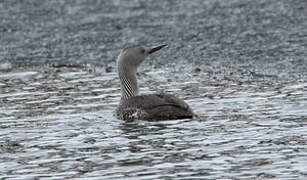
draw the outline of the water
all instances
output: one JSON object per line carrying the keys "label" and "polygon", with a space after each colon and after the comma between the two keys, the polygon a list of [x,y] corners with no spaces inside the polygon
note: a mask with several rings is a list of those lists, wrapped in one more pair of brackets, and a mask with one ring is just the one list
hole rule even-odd
{"label": "water", "polygon": [[[10,1],[0,1],[0,165],[0,179],[123,179],[127,180],[144,179],[279,179],[307,179],[307,46],[307,20],[307,0],[260,0],[256,1],[238,0],[205,0],[183,1],[162,0],[148,1],[139,0],[89,1],[78,0],[70,1]],[[151,45],[151,44],[168,43],[168,47],[149,57],[140,69],[138,79],[141,93],[145,94],[163,91],[176,95],[185,100],[198,116],[193,119],[151,122],[145,121],[126,122],[115,118],[113,113],[120,99],[119,82],[115,70],[115,59],[121,49],[131,43]]]}
{"label": "water", "polygon": [[166,77],[170,77],[165,70],[151,71],[144,71],[140,77],[141,88],[142,93],[149,93],[161,88],[186,100],[199,117],[192,119],[153,122],[143,121],[126,122],[115,118],[113,114],[119,99],[118,79],[115,72],[91,72],[78,68],[51,68],[35,69],[21,70],[0,74],[1,96],[0,118],[1,122],[0,163],[1,179],[72,179],[76,178],[95,179],[194,179],[200,178],[215,179],[237,179],[267,178],[302,179],[306,178],[307,123],[306,82],[278,82],[267,84],[263,82],[236,84],[210,83],[203,81],[192,72],[178,80],[174,78],[160,79],[160,85],[156,87],[150,76],[158,77],[163,72]]}

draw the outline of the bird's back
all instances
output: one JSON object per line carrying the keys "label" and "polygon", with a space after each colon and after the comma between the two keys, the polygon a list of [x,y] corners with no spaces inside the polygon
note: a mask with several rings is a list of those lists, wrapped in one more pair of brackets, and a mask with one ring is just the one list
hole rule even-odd
{"label": "bird's back", "polygon": [[191,118],[193,117],[193,113],[189,106],[183,101],[172,95],[166,94],[152,94],[148,95],[145,95],[130,97],[128,99],[122,100],[117,108],[116,112],[118,119],[131,120],[135,119],[150,120],[163,120],[180,119]]}

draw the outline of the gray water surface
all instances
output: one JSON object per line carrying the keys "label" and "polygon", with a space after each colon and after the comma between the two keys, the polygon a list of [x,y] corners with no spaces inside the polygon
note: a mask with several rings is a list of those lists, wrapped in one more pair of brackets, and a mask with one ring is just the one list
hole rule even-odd
{"label": "gray water surface", "polygon": [[[0,117],[1,121],[0,132],[0,179],[72,179],[76,178],[93,179],[191,179],[195,178],[216,179],[305,179],[307,175],[306,167],[307,163],[307,123],[306,82],[273,82],[269,83],[259,82],[238,84],[232,83],[208,83],[192,72],[186,75],[181,75],[181,79],[171,78],[169,71],[161,70],[140,72],[141,93],[149,93],[161,90],[177,95],[187,101],[199,117],[192,119],[153,122],[143,121],[126,122],[115,118],[113,114],[120,97],[116,72],[105,73],[101,72],[91,73],[83,69],[73,68],[47,68],[23,71],[6,72],[0,75],[1,96]],[[157,86],[152,76],[159,77]]]}
{"label": "gray water surface", "polygon": [[[183,1],[165,0],[92,0],[40,1],[0,0],[0,179],[62,179],[140,179],[144,180],[163,179],[307,179],[307,15],[307,0],[198,0]],[[168,47],[147,58],[137,75],[142,94],[164,91],[178,96],[186,101],[198,116],[193,119],[154,122],[142,121],[125,122],[114,117],[113,113],[120,98],[119,81],[116,74],[115,60],[121,49],[131,44],[155,45],[168,42]]]}

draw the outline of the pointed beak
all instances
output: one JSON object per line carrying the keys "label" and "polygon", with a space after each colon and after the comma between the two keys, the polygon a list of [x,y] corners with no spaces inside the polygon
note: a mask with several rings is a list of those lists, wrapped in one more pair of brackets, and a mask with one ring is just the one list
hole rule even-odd
{"label": "pointed beak", "polygon": [[161,49],[166,46],[168,45],[166,44],[162,44],[164,45],[161,45],[154,47],[151,49],[150,49],[148,53],[151,54]]}

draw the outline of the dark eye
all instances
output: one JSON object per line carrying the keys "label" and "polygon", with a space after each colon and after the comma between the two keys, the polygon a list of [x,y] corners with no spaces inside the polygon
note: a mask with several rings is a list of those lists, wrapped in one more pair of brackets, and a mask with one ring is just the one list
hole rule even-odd
{"label": "dark eye", "polygon": [[145,49],[141,49],[141,53],[144,54],[145,53]]}

